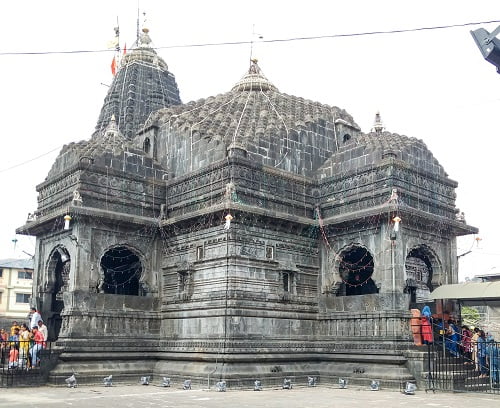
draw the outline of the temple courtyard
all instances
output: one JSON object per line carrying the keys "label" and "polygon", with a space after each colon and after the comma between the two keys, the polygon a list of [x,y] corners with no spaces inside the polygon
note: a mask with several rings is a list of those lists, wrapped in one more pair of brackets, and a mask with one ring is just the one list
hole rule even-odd
{"label": "temple courtyard", "polygon": [[200,408],[225,407],[252,408],[285,407],[289,408],[374,407],[451,407],[456,408],[478,406],[500,406],[500,395],[426,392],[418,389],[414,395],[407,395],[394,390],[383,390],[375,391],[352,387],[345,389],[323,386],[311,388],[305,387],[296,387],[291,390],[273,389],[265,389],[259,392],[248,390],[229,390],[225,392],[203,389],[182,390],[181,384],[173,384],[169,389],[151,384],[147,386],[137,385],[118,385],[110,387],[99,386],[79,386],[73,389],[62,386],[37,387],[29,389],[25,388],[3,388],[0,393],[0,407],[10,408],[23,407],[51,408],[70,407],[77,408],[90,407],[94,408],[109,407],[123,408],[128,407],[153,407]]}

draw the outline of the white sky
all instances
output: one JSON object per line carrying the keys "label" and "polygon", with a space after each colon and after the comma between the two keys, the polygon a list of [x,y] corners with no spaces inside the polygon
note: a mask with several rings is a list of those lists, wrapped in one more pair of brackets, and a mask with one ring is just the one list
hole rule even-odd
{"label": "white sky", "polygon": [[[369,132],[378,109],[388,131],[422,139],[452,178],[459,182],[457,205],[465,213],[467,222],[479,228],[481,241],[469,236],[459,241],[459,254],[472,249],[472,253],[460,258],[461,278],[491,271],[500,266],[500,220],[498,216],[499,133],[500,77],[493,66],[484,60],[468,31],[482,27],[492,32],[498,23],[466,27],[406,33],[301,41],[254,44],[254,55],[266,76],[283,92],[343,108],[352,115],[364,132]],[[35,239],[15,235],[15,228],[24,224],[27,214],[36,210],[36,185],[43,181],[63,144],[89,138],[95,126],[107,88],[112,79],[110,65],[113,53],[109,52],[38,55],[0,55],[0,116],[2,123],[0,143],[0,258],[26,257],[25,252],[33,255]],[[330,0],[166,1],[141,0],[139,6],[146,14],[146,23],[155,47],[218,42],[248,41],[260,34],[267,40],[287,38],[394,30],[500,20],[500,1],[448,1]],[[38,1],[0,1],[0,53],[87,50],[104,50],[114,35],[113,27],[119,17],[122,47],[125,41],[129,48],[135,39],[138,1],[134,0]],[[165,48],[158,51],[176,77],[184,102],[226,92],[247,72],[250,45],[212,47]]]}

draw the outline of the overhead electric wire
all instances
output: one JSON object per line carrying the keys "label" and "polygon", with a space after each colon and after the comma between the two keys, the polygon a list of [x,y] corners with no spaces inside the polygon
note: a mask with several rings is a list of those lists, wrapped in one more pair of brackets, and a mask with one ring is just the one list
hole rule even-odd
{"label": "overhead electric wire", "polygon": [[31,159],[25,161],[9,167],[4,169],[0,169],[0,173],[2,173],[13,169],[29,163],[45,156],[53,152],[62,148],[62,146],[59,146],[49,151]]}
{"label": "overhead electric wire", "polygon": [[[491,21],[471,22],[465,23],[444,25],[390,30],[382,30],[354,33],[324,35],[297,37],[279,39],[259,40],[258,43],[273,43],[299,41],[325,39],[354,37],[374,35],[395,34],[455,28],[471,26],[483,24],[500,23],[500,20],[489,20]],[[18,52],[0,52],[0,56],[27,55],[73,54],[92,53],[113,52],[117,51],[114,49],[88,50],[49,51],[32,52],[28,51]],[[200,47],[219,46],[245,45],[252,44],[257,41],[251,40],[236,41],[190,44],[181,44],[158,47],[152,47],[155,49],[190,48]]]}
{"label": "overhead electric wire", "polygon": [[[261,40],[258,42],[265,43],[286,42],[335,38],[356,37],[360,36],[404,33],[463,27],[483,24],[500,23],[500,20],[489,20],[491,21],[472,22],[457,24],[423,27],[405,29],[381,31],[375,31],[356,33],[325,35],[316,36],[296,37],[284,39],[279,39]],[[0,52],[0,56],[17,55],[37,55],[60,54],[100,53],[103,52],[115,52],[115,49],[107,49],[105,50],[81,50],[59,51],[27,52]],[[175,45],[159,47],[154,47],[154,49],[187,48],[213,46],[240,45],[252,44],[256,41],[236,41],[234,42],[206,43],[194,44]],[[31,159],[4,169],[0,169],[0,174],[33,161],[53,152],[62,147],[57,148]]]}

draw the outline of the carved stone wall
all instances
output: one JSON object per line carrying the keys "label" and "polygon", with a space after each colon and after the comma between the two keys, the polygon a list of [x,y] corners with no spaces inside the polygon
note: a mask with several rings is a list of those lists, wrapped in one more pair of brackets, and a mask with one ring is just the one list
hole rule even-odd
{"label": "carved stone wall", "polygon": [[368,209],[388,202],[391,196],[391,190],[395,188],[398,193],[399,203],[432,214],[454,220],[456,216],[455,200],[456,196],[455,192],[456,182],[436,175],[413,170],[403,163],[392,160],[386,160],[375,166],[365,166],[358,169],[332,179],[324,179],[320,184],[319,191],[314,193],[323,204],[323,218],[341,214],[347,214],[351,212]]}
{"label": "carved stone wall", "polygon": [[82,291],[73,291],[64,294],[65,308],[62,314],[63,320],[60,336],[60,341],[69,338],[98,338],[107,339],[110,335],[114,338],[128,338],[137,341],[143,338],[154,339],[159,333],[160,322],[158,313],[153,312],[157,307],[157,299],[134,296],[99,294],[92,294]]}

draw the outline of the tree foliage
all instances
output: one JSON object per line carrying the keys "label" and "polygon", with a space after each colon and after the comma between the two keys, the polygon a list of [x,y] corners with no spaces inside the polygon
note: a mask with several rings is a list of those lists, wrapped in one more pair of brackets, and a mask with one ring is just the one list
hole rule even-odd
{"label": "tree foliage", "polygon": [[480,315],[478,311],[475,307],[463,306],[461,309],[462,324],[466,325],[470,327],[474,327],[478,326],[480,319]]}

